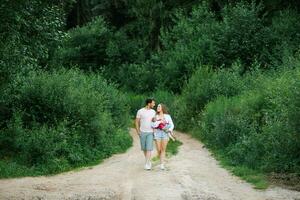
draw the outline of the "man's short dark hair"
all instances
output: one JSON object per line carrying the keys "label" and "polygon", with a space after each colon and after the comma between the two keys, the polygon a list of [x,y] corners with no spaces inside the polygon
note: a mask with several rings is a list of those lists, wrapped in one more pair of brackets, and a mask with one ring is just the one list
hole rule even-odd
{"label": "man's short dark hair", "polygon": [[150,102],[151,104],[154,100],[154,98],[147,98],[145,102],[147,106]]}

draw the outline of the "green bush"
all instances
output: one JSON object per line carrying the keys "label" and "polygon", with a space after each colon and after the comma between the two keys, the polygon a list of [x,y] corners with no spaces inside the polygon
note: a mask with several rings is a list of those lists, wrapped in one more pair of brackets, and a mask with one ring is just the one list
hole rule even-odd
{"label": "green bush", "polygon": [[262,170],[269,172],[271,171],[280,172],[300,172],[300,166],[299,151],[300,145],[299,128],[300,126],[298,118],[300,113],[299,94],[300,85],[299,83],[300,73],[299,69],[284,71],[280,77],[271,77],[265,78],[264,84],[252,91],[247,91],[240,95],[229,98],[221,97],[207,104],[203,113],[201,122],[199,122],[199,126],[195,128],[194,134],[201,138],[209,147],[222,153],[235,165],[245,165],[250,168]]}
{"label": "green bush", "polygon": [[124,88],[124,90],[128,91],[132,91],[138,93],[149,93],[155,90],[157,85],[156,79],[154,75],[154,71],[152,67],[146,63],[141,63],[143,64],[133,64],[123,65],[119,72],[119,79],[120,87]]}
{"label": "green bush", "polygon": [[264,145],[266,149],[265,163],[263,167],[267,170],[273,170],[281,172],[300,172],[300,161],[299,157],[300,143],[300,137],[299,133],[300,127],[299,119],[300,113],[299,95],[300,83],[299,85],[300,72],[299,68],[292,71],[283,72],[281,77],[277,77],[276,81],[272,80],[266,83],[265,90],[265,98],[268,103],[266,110],[266,124],[263,128],[263,132],[266,136]]}
{"label": "green bush", "polygon": [[247,92],[246,94],[229,98],[225,97],[220,97],[210,103],[207,104],[202,115],[201,128],[199,132],[204,140],[208,142],[208,145],[214,148],[223,148],[230,147],[230,145],[235,143],[244,137],[249,135],[259,129],[261,117],[259,112],[261,108],[262,101],[262,97],[257,93],[251,92]]}
{"label": "green bush", "polygon": [[0,142],[1,156],[10,155],[7,159],[29,167],[34,167],[38,173],[53,173],[92,162],[105,158],[116,152],[123,151],[131,145],[131,138],[128,133],[128,122],[129,116],[127,104],[125,96],[119,92],[111,85],[107,84],[103,78],[97,75],[85,75],[77,70],[60,70],[52,73],[40,72],[33,72],[27,77],[21,76],[12,83],[1,97],[1,103],[2,107],[10,111],[11,115],[0,116],[5,121],[1,125],[1,133]]}
{"label": "green bush", "polygon": [[179,125],[180,129],[191,129],[196,123],[200,119],[201,115],[200,115],[206,104],[215,99],[219,96],[233,96],[239,94],[245,87],[242,78],[239,74],[237,69],[233,68],[230,70],[221,70],[215,71],[208,67],[200,67],[190,79],[188,83],[184,88],[180,97],[180,99],[177,105],[177,109],[176,118],[180,118]]}

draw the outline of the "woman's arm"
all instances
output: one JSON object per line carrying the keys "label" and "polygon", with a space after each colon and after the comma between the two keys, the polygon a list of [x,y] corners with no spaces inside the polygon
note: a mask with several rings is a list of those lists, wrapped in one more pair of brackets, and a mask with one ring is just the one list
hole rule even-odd
{"label": "woman's arm", "polygon": [[169,116],[168,114],[166,119],[170,126],[169,130],[172,131],[174,130],[174,124],[170,115]]}

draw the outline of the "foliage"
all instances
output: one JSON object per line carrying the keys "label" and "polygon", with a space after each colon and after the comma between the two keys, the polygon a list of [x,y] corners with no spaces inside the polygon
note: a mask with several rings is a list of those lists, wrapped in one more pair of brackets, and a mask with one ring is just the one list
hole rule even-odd
{"label": "foliage", "polygon": [[[286,55],[294,55],[299,48],[299,35],[297,31],[300,24],[298,19],[300,15],[297,12],[290,9],[274,13],[272,18],[266,18],[264,13],[262,4],[248,3],[243,2],[234,4],[226,4],[220,11],[220,16],[211,11],[207,3],[203,3],[193,9],[190,15],[184,15],[179,12],[176,16],[175,21],[175,25],[169,30],[162,31],[161,38],[164,51],[158,54],[160,62],[161,70],[157,74],[159,80],[162,84],[163,88],[168,89],[176,93],[180,93],[184,84],[192,75],[199,65],[208,65],[216,68],[231,67],[237,60],[241,63],[243,73],[253,69],[250,67],[259,65],[261,69],[269,69],[281,66],[283,59]],[[164,74],[171,75],[165,78]]]}
{"label": "foliage", "polygon": [[137,94],[129,92],[127,92],[126,95],[127,100],[128,104],[128,106],[130,109],[130,114],[132,118],[135,118],[138,110],[143,107],[145,106],[145,101],[147,97],[146,95],[141,94]]}
{"label": "foliage", "polygon": [[[167,89],[171,90],[174,92],[178,93],[184,83],[191,75],[194,71],[196,67],[202,64],[209,64],[214,52],[212,51],[213,47],[213,41],[210,37],[215,34],[216,29],[218,28],[218,24],[212,12],[210,12],[206,4],[202,4],[201,6],[194,8],[191,14],[191,17],[187,17],[179,12],[176,17],[177,21],[176,25],[169,31],[162,32],[161,38],[164,50],[160,56],[161,64],[160,71],[157,72],[159,78],[159,82]],[[168,76],[164,75],[168,74]]]}
{"label": "foliage", "polygon": [[299,128],[298,118],[299,112],[298,96],[299,84],[299,69],[284,71],[281,76],[276,78],[265,79],[265,83],[253,91],[242,94],[231,98],[221,97],[207,105],[203,114],[202,120],[194,134],[199,135],[209,147],[218,150],[222,150],[223,154],[228,157],[233,165],[244,165],[253,169],[258,169],[266,171],[287,172],[299,172],[299,152],[300,140],[298,132]]}
{"label": "foliage", "polygon": [[85,26],[84,27],[76,28],[70,31],[64,45],[58,49],[55,60],[59,61],[57,63],[65,66],[69,66],[78,65],[81,69],[90,70],[100,65],[104,65],[106,61],[105,54],[106,48],[108,44],[108,40],[111,36],[112,33],[106,25],[103,19],[99,17]]}
{"label": "foliage", "polygon": [[190,79],[188,83],[184,88],[180,97],[178,106],[176,110],[176,118],[181,118],[178,122],[178,126],[182,129],[190,129],[196,124],[198,120],[201,120],[201,114],[206,104],[215,99],[219,96],[232,96],[237,95],[242,92],[245,86],[244,82],[239,74],[238,68],[233,69],[229,70],[224,69],[216,71],[208,67],[203,66],[198,69]]}
{"label": "foliage", "polygon": [[[101,73],[105,78],[121,85],[125,84],[126,87],[131,87],[132,85],[127,78],[129,74],[138,77],[141,75],[138,73],[144,71],[142,70],[135,71],[137,65],[133,64],[127,65],[124,63],[130,63],[139,62],[139,60],[143,60],[144,55],[141,47],[134,41],[128,40],[128,37],[123,30],[115,31],[110,27],[107,24],[102,17],[96,17],[95,19],[84,26],[75,28],[69,31],[62,47],[57,49],[53,62],[55,65],[69,67],[77,66],[79,68],[85,71],[89,71]],[[135,83],[133,83],[134,87]]]}
{"label": "foliage", "polygon": [[38,0],[17,2],[5,0],[1,3],[0,16],[1,31],[0,34],[0,73],[1,77],[0,82],[0,87],[12,80],[14,75],[18,73],[27,73],[38,66],[46,68],[55,48],[66,34],[62,32],[64,23],[64,15],[63,11],[64,3],[48,1],[42,1]]}
{"label": "foliage", "polygon": [[300,25],[299,20],[300,22],[300,15],[296,10],[288,9],[286,10],[282,10],[277,12],[275,16],[272,19],[272,24],[270,28],[270,32],[272,32],[272,39],[274,44],[272,48],[272,53],[269,58],[273,64],[273,65],[278,66],[286,66],[281,64],[285,62],[285,57],[292,56],[299,51],[300,43],[300,36],[299,31]]}
{"label": "foliage", "polygon": [[1,156],[10,155],[8,159],[28,167],[33,167],[38,171],[42,173],[52,173],[61,171],[67,168],[81,165],[96,160],[100,160],[109,156],[113,153],[124,150],[130,146],[131,139],[127,132],[128,116],[125,97],[111,85],[107,84],[103,78],[97,75],[84,75],[78,70],[60,70],[51,73],[41,72],[31,72],[27,78],[22,76],[12,82],[1,97],[1,106],[10,111],[8,115],[4,116],[2,112],[1,136],[0,140],[1,152]]}
{"label": "foliage", "polygon": [[[252,173],[256,171],[299,172],[299,99],[299,68],[300,26],[299,1],[265,1],[237,0],[233,1],[215,0],[198,1],[192,0],[153,0],[149,1],[137,0],[92,0],[45,1],[37,0],[19,2],[4,0],[0,5],[0,93],[0,168],[2,177],[45,174],[63,171],[100,160],[116,152],[124,150],[130,145],[131,139],[127,133],[128,119],[130,115],[135,116],[137,110],[143,106],[146,97],[154,97],[157,103],[165,103],[168,107],[177,128],[189,130],[229,162],[237,167],[237,174]],[[116,89],[124,91],[124,95]]]}
{"label": "foliage", "polygon": [[[123,15],[133,19],[116,29],[108,23],[101,17],[91,18],[90,22],[69,31],[68,38],[54,59],[64,66],[71,66],[75,65],[84,70],[100,71],[105,78],[118,84],[118,87],[126,90],[147,93],[157,90],[168,90],[179,95],[184,85],[200,65],[208,65],[216,69],[221,68],[229,68],[238,61],[241,66],[241,74],[253,70],[252,66],[258,66],[263,69],[271,69],[280,66],[287,55],[294,55],[298,50],[300,43],[300,36],[297,31],[300,24],[299,15],[295,10],[289,9],[274,12],[271,16],[264,10],[266,5],[246,2],[237,2],[221,6],[219,14],[211,8],[211,2],[203,2],[190,9],[194,2],[186,3],[181,2],[171,7],[170,2],[152,1],[146,2],[135,0],[122,3],[117,1],[115,6],[121,6],[119,11],[128,9]],[[186,5],[181,9],[177,8],[181,3]],[[107,6],[114,3],[104,4]],[[94,1],[95,5],[99,3]]]}

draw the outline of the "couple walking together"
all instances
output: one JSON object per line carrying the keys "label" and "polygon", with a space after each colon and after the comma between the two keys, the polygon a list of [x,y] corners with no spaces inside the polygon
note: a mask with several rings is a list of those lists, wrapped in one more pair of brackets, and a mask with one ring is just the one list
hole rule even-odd
{"label": "couple walking together", "polygon": [[135,123],[136,129],[140,139],[141,149],[144,153],[145,159],[145,164],[144,169],[151,170],[152,166],[151,161],[151,153],[153,149],[153,140],[155,140],[156,147],[157,153],[160,159],[160,169],[165,170],[164,161],[166,154],[166,150],[169,138],[173,139],[173,133],[174,125],[171,117],[168,113],[165,104],[158,104],[156,111],[153,108],[155,107],[155,103],[154,99],[148,98],[150,99],[146,99],[146,105],[137,112]]}

